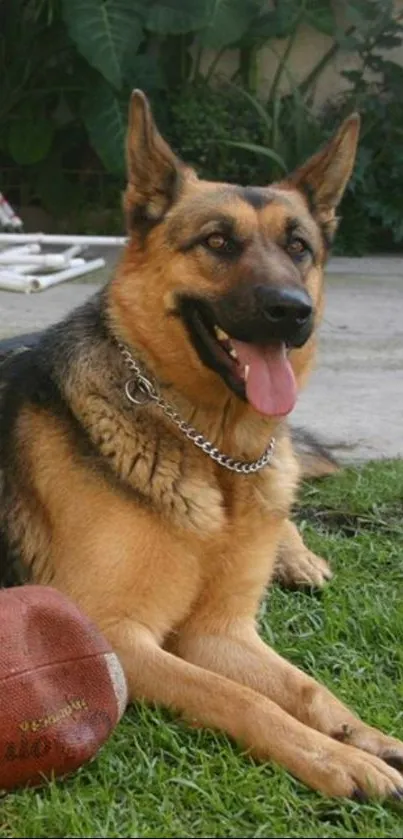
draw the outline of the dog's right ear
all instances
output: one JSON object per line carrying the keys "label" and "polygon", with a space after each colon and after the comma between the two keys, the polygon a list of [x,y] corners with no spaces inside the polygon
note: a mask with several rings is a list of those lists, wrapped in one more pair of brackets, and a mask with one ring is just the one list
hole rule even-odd
{"label": "dog's right ear", "polygon": [[129,108],[128,128],[126,141],[127,183],[123,201],[129,231],[138,226],[144,229],[150,228],[161,220],[175,199],[182,179],[183,165],[161,136],[154,121],[149,103],[145,95],[139,90],[134,90],[131,97]]}
{"label": "dog's right ear", "polygon": [[336,230],[338,222],[336,211],[352,173],[356,154],[360,127],[360,116],[356,113],[352,113],[342,124],[327,144],[315,154],[302,166],[287,177],[286,181],[299,189],[305,194],[313,214],[316,218],[329,245]]}

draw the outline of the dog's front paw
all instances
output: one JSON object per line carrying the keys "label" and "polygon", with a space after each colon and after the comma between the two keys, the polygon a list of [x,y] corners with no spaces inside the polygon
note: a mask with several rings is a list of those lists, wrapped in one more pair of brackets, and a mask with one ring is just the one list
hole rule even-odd
{"label": "dog's front paw", "polygon": [[326,794],[337,796],[354,798],[359,801],[365,801],[370,798],[392,798],[403,800],[403,779],[399,772],[377,756],[363,752],[356,748],[346,745],[342,750],[326,756],[324,763],[319,759],[321,774],[319,782],[315,779],[317,788]]}
{"label": "dog's front paw", "polygon": [[279,553],[274,573],[274,579],[286,588],[323,588],[333,575],[329,565],[324,559],[318,556],[302,545],[302,547],[295,551],[291,551],[286,547],[281,547]]}
{"label": "dog's front paw", "polygon": [[357,727],[342,726],[340,730],[333,733],[333,735],[336,739],[369,753],[377,756],[391,766],[403,773],[403,742],[393,737],[387,735],[375,728],[365,725],[361,725]]}

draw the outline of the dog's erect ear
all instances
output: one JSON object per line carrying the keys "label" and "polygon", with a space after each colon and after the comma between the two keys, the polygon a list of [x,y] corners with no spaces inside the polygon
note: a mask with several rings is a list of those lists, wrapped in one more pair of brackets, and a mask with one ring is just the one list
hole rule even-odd
{"label": "dog's erect ear", "polygon": [[292,173],[286,180],[287,183],[297,187],[306,195],[312,212],[322,227],[324,234],[330,241],[336,229],[338,220],[335,211],[342,198],[353,169],[357,147],[360,125],[360,116],[354,112],[342,124],[328,144],[313,156],[303,165]]}
{"label": "dog's erect ear", "polygon": [[130,99],[128,126],[126,142],[127,184],[124,196],[124,207],[129,228],[133,228],[137,225],[144,227],[151,227],[160,221],[175,199],[181,179],[182,164],[161,136],[154,121],[149,103],[145,95],[140,90],[134,90]]}

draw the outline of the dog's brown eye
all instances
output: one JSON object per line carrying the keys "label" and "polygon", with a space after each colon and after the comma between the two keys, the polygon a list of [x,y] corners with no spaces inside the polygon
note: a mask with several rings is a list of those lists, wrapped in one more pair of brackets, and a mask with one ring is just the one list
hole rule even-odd
{"label": "dog's brown eye", "polygon": [[242,249],[241,244],[234,236],[216,232],[217,233],[212,233],[204,239],[202,243],[205,248],[214,253],[220,258],[232,259],[237,257],[240,253]]}
{"label": "dog's brown eye", "polygon": [[212,249],[219,250],[225,248],[228,242],[228,241],[223,235],[216,233],[209,235],[206,241],[208,246]]}
{"label": "dog's brown eye", "polygon": [[287,246],[288,253],[292,256],[301,257],[309,250],[308,246],[304,240],[296,237],[289,242]]}

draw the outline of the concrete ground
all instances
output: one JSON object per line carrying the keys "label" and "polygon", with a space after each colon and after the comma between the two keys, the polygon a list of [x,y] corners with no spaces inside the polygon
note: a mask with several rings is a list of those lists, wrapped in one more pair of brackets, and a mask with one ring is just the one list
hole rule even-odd
{"label": "concrete ground", "polygon": [[327,301],[316,369],[293,414],[294,422],[307,427],[327,443],[333,445],[336,456],[343,462],[360,462],[370,459],[403,457],[403,271],[400,276],[358,275],[342,273],[328,275]]}
{"label": "concrete ground", "polygon": [[[304,426],[332,447],[338,458],[347,464],[389,457],[403,457],[403,258],[399,257],[357,259],[335,258],[330,261],[327,276],[327,302],[324,322],[321,329],[319,358],[316,369],[292,416],[293,423]],[[103,282],[118,256],[116,250],[107,252],[108,269],[97,272],[84,282],[79,280],[31,295],[0,291],[0,338],[43,328],[59,319],[72,308],[85,300]]]}

